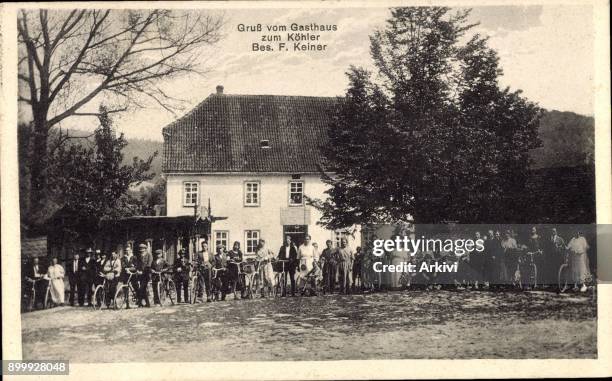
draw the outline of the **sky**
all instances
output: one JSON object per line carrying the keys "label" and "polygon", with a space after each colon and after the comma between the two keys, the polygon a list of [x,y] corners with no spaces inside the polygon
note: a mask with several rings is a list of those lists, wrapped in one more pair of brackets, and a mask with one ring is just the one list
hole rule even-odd
{"label": "sky", "polygon": [[[346,71],[350,65],[371,67],[372,63],[369,52],[369,35],[378,28],[382,28],[390,14],[387,8],[337,8],[333,9],[256,9],[223,11],[226,21],[223,32],[225,37],[214,47],[202,52],[203,66],[209,72],[203,77],[195,75],[169,82],[165,87],[175,96],[187,101],[185,110],[177,115],[184,114],[216,90],[216,85],[223,85],[226,94],[270,94],[287,95],[342,96],[347,88]],[[481,23],[472,31],[491,37],[488,44],[498,52],[504,74],[499,83],[514,90],[521,89],[524,96],[545,108],[593,115],[594,38],[592,7],[588,6],[555,5],[551,6],[493,6],[473,8],[469,21]],[[239,32],[238,25],[288,25],[294,22],[300,24],[337,24],[337,32],[321,32],[321,43],[328,45],[324,52],[260,52],[251,50],[251,45],[263,33]],[[129,138],[141,138],[162,140],[161,129],[178,117],[156,107],[131,111],[116,119],[115,126]],[[94,118],[79,118],[78,123],[74,118],[62,127],[89,129],[96,127]]]}

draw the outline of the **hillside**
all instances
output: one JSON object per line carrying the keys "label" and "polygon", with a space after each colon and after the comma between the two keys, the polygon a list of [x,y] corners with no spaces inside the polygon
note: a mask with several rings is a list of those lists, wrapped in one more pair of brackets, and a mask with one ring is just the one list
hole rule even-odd
{"label": "hillside", "polygon": [[554,110],[545,113],[541,120],[539,133],[543,146],[532,151],[531,156],[534,162],[532,167],[536,169],[543,168],[572,167],[587,164],[591,166],[594,162],[594,118],[584,116],[570,112],[562,112]]}
{"label": "hillside", "polygon": [[142,159],[148,158],[152,154],[157,151],[157,155],[153,160],[151,170],[158,178],[161,174],[162,166],[163,142],[145,139],[128,139],[128,144],[123,151],[124,155],[124,161],[126,164],[131,163],[134,157],[138,157]]}

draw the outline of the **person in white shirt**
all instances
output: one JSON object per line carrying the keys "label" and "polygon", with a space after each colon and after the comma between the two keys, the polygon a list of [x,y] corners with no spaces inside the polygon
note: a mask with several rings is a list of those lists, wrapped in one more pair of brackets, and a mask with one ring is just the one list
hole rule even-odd
{"label": "person in white shirt", "polygon": [[567,245],[567,248],[570,252],[570,261],[571,277],[574,283],[574,291],[579,290],[578,285],[582,284],[580,291],[585,293],[587,290],[586,281],[590,274],[587,253],[589,246],[585,238],[581,232],[577,232]]}
{"label": "person in white shirt", "polygon": [[311,238],[308,234],[305,237],[304,243],[299,247],[298,252],[298,256],[299,270],[301,270],[303,264],[306,266],[306,273],[313,269],[314,261],[318,261],[318,252],[315,246],[311,244]]}
{"label": "person in white shirt", "polygon": [[280,248],[278,253],[277,260],[284,261],[284,267],[279,262],[277,262],[278,266],[277,271],[282,271],[283,267],[285,272],[285,284],[283,288],[282,296],[286,296],[287,284],[287,279],[289,279],[291,284],[291,296],[295,296],[296,287],[295,280],[295,276],[296,270],[298,266],[298,259],[297,247],[292,243],[291,236],[286,235],[284,244]]}

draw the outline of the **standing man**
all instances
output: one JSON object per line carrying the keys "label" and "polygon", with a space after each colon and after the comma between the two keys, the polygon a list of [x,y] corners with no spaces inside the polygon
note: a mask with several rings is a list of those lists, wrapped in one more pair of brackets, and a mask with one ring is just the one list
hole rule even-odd
{"label": "standing man", "polygon": [[286,296],[287,283],[287,278],[291,279],[290,280],[291,286],[291,296],[295,296],[295,273],[297,265],[298,252],[289,235],[287,235],[284,244],[280,247],[277,259],[287,261],[285,265],[285,284],[283,288],[283,295],[281,296]]}
{"label": "standing man", "polygon": [[220,300],[224,301],[226,297],[227,289],[227,258],[225,252],[225,247],[222,245],[217,245],[215,254],[212,259],[212,266],[216,271],[216,275],[213,281],[215,285],[215,298],[218,302],[219,298],[219,290],[221,293],[221,298]]}
{"label": "standing man", "polygon": [[338,266],[340,285],[340,294],[350,294],[350,278],[351,266],[353,258],[353,254],[352,250],[348,247],[348,241],[344,236],[341,240],[341,244],[338,250]]}
{"label": "standing man", "polygon": [[96,286],[103,283],[103,279],[98,275],[103,272],[102,271],[103,269],[103,265],[106,260],[106,253],[102,253],[98,248],[95,252],[95,259],[94,266],[95,274],[93,280],[94,286]]}
{"label": "standing man", "polygon": [[321,255],[321,259],[323,260],[323,276],[324,284],[323,293],[329,292],[331,294],[334,292],[336,284],[337,268],[337,250],[333,248],[333,244],[332,240],[326,240],[326,247],[323,251]]}
{"label": "standing man", "polygon": [[[467,254],[470,260],[470,265],[472,269],[472,278],[474,290],[478,290],[479,286],[483,286],[485,283],[483,275],[484,270],[484,266],[485,260],[483,252],[477,252],[475,250]],[[476,242],[483,239],[479,231],[475,231],[474,242]]]}
{"label": "standing man", "polygon": [[354,256],[354,260],[352,264],[352,276],[353,290],[357,292],[357,287],[358,283],[362,290],[363,290],[362,270],[363,256],[362,252],[361,247],[357,247]]}
{"label": "standing man", "polygon": [[484,250],[482,253],[484,259],[483,264],[483,271],[482,278],[484,282],[484,288],[489,289],[495,282],[495,263],[497,259],[496,256],[497,253],[494,247],[498,242],[495,239],[494,230],[488,230],[487,234],[484,241]]}
{"label": "standing man", "polygon": [[537,275],[536,284],[539,282],[542,285],[547,285],[551,282],[546,278],[549,278],[550,268],[546,265],[550,265],[544,260],[542,253],[542,239],[538,233],[535,226],[531,228],[531,234],[527,246],[529,252],[535,253],[539,253],[534,256],[534,261],[536,264],[537,268],[541,269]]}
{"label": "standing man", "polygon": [[177,303],[181,303],[181,290],[183,290],[185,304],[189,302],[189,263],[186,257],[183,249],[180,249],[177,255],[177,258],[174,264],[174,272],[176,289],[177,299]]}
{"label": "standing man", "polygon": [[95,261],[93,257],[93,250],[90,248],[88,248],[85,253],[85,258],[80,259],[80,283],[78,288],[79,294],[78,292],[79,305],[83,307],[86,297],[88,306],[92,306],[92,289],[94,282],[96,274]]}
{"label": "standing man", "polygon": [[146,244],[139,244],[139,257],[136,262],[136,269],[139,276],[139,293],[138,297],[139,301],[139,306],[143,306],[142,305],[143,298],[145,302],[145,307],[149,308],[150,306],[149,298],[147,288],[151,273],[151,266],[153,261],[152,256],[148,251]]}
{"label": "standing man", "polygon": [[167,268],[167,263],[163,257],[163,251],[159,249],[155,251],[155,259],[152,265],[152,284],[154,304],[162,306],[161,305],[159,291],[159,283],[161,282],[163,274],[161,273]]}
{"label": "standing man", "polygon": [[[70,262],[66,263],[66,272],[68,277],[70,289],[69,302],[71,306],[75,306],[75,299],[77,296],[77,291],[80,275],[80,257],[78,252],[74,252],[73,258]],[[79,299],[79,304],[82,304]]]}
{"label": "standing man", "polygon": [[555,284],[557,280],[559,266],[563,263],[566,244],[565,240],[560,236],[559,236],[556,228],[552,228],[548,244],[544,253],[544,259],[549,271],[545,278],[550,284]]}
{"label": "standing man", "polygon": [[118,253],[113,251],[111,254],[111,258],[109,262],[112,276],[109,277],[110,281],[109,280],[110,286],[110,292],[107,298],[107,305],[110,305],[111,299],[114,301],[114,299],[119,281],[122,271],[121,261],[118,256]]}
{"label": "standing man", "polygon": [[205,287],[206,297],[206,302],[211,302],[211,276],[212,260],[212,256],[208,249],[208,245],[207,242],[202,242],[201,245],[202,250],[196,253],[195,262],[195,266],[198,272],[198,280],[199,286],[197,292],[197,296],[201,298],[203,297],[203,292],[202,287]]}
{"label": "standing man", "polygon": [[129,302],[131,298],[128,281],[129,281],[131,285],[134,292],[138,293],[139,288],[138,281],[138,277],[136,273],[136,260],[133,254],[131,247],[127,246],[125,250],[126,254],[121,258],[121,265],[122,269],[121,282],[126,285],[128,285],[128,287],[124,288],[124,296],[126,303],[126,309],[130,309]]}

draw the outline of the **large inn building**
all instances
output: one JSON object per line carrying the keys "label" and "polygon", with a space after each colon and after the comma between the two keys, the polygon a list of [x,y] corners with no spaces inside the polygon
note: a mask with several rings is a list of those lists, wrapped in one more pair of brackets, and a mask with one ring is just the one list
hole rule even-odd
{"label": "large inn building", "polygon": [[328,238],[338,243],[341,236],[347,236],[352,247],[359,245],[359,234],[349,235],[341,231],[330,231],[317,224],[321,217],[320,212],[307,204],[305,196],[324,199],[326,186],[319,177],[322,160],[321,147],[327,144],[327,130],[330,119],[341,98],[323,97],[224,94],[222,85],[216,91],[184,116],[164,128],[163,173],[167,181],[166,198],[166,213],[168,217],[211,214],[222,218],[212,223],[208,233],[198,237],[197,248],[202,240],[208,240],[214,251],[219,244],[229,248],[238,240],[245,254],[254,254],[259,239],[265,239],[269,248],[277,252],[285,235],[290,235],[298,245],[307,233],[323,249]]}

